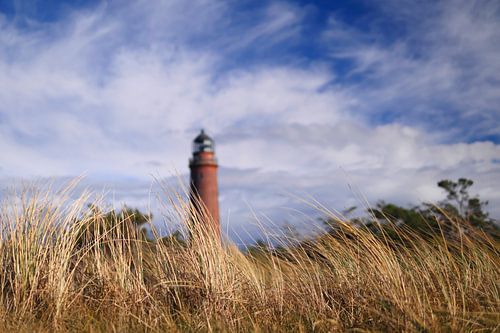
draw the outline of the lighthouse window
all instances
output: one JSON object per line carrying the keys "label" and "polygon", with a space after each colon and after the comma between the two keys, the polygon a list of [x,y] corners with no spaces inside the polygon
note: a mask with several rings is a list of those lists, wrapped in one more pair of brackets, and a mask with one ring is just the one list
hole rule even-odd
{"label": "lighthouse window", "polygon": [[213,143],[209,141],[205,141],[204,143],[194,143],[193,146],[193,151],[196,152],[212,152],[214,151],[214,147]]}

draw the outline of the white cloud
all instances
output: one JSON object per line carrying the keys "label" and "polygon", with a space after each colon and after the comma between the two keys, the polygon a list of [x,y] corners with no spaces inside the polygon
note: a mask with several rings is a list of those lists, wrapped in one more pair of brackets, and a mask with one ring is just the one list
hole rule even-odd
{"label": "white cloud", "polygon": [[[361,77],[361,81],[354,92],[363,103],[358,110],[377,119],[383,117],[396,121],[442,132],[455,140],[468,140],[497,135],[500,129],[500,112],[498,108],[500,101],[500,86],[496,73],[500,72],[500,6],[498,2],[477,0],[471,1],[447,1],[419,2],[386,0],[374,7],[374,11],[384,13],[387,26],[377,29],[362,31],[344,23],[335,14],[330,17],[329,28],[324,32],[323,41],[330,46],[330,55],[336,59],[350,60],[354,63],[348,75]],[[404,32],[395,38],[387,38],[385,29],[397,29]]]}
{"label": "white cloud", "polygon": [[[185,1],[136,2],[120,5],[114,3],[71,13],[61,22],[36,24],[36,29],[21,29],[3,17],[0,21],[0,173],[4,183],[13,177],[79,175],[86,172],[93,189],[105,184],[114,189],[118,200],[144,208],[147,204],[152,174],[166,176],[173,172],[186,172],[190,142],[201,126],[215,136],[221,167],[221,204],[224,218],[237,228],[251,216],[248,205],[268,216],[290,220],[290,211],[281,207],[299,207],[286,193],[310,194],[338,210],[360,204],[359,191],[373,202],[378,199],[394,200],[402,204],[441,199],[442,194],[434,183],[443,178],[469,177],[476,180],[475,190],[490,200],[495,217],[500,217],[498,189],[500,182],[500,145],[489,142],[464,143],[456,136],[488,135],[498,128],[496,111],[500,96],[491,74],[500,64],[493,54],[497,51],[498,23],[476,8],[444,9],[428,23],[416,26],[415,34],[395,43],[375,41],[370,33],[362,32],[332,17],[323,41],[332,42],[331,55],[356,62],[349,77],[341,78],[322,60],[299,66],[296,62],[277,65],[267,62],[234,65],[231,58],[247,49],[269,48],[301,38],[301,29],[308,19],[302,8],[288,3],[272,3],[245,21],[231,21],[232,5],[225,1],[199,1],[186,5]],[[428,47],[421,57],[412,55],[413,38]],[[393,115],[385,122],[371,122],[386,111]],[[423,119],[436,110],[447,110],[429,119]],[[407,14],[398,12],[404,22],[408,21]],[[364,80],[351,82],[358,74]],[[457,122],[456,128],[451,128],[452,120]],[[474,31],[481,37],[473,40]],[[463,127],[468,120],[471,129]]]}

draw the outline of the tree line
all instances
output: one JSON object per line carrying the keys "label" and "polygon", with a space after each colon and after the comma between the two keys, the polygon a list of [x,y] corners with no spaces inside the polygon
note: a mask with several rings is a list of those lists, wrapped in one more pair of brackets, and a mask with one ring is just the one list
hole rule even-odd
{"label": "tree line", "polygon": [[[486,210],[489,201],[483,201],[478,195],[470,195],[470,189],[474,183],[472,179],[460,178],[456,181],[447,179],[439,181],[437,185],[446,194],[446,198],[436,203],[425,202],[410,207],[406,207],[392,203],[380,201],[373,207],[368,208],[364,217],[350,219],[350,223],[365,228],[369,231],[378,234],[382,233],[390,237],[397,238],[398,230],[408,230],[424,237],[430,237],[439,234],[447,238],[456,238],[465,233],[469,233],[473,230],[478,230],[497,240],[500,238],[498,222],[491,218]],[[335,232],[338,223],[335,219],[329,218],[324,220],[330,233]],[[354,211],[356,207],[348,209],[348,213]]]}

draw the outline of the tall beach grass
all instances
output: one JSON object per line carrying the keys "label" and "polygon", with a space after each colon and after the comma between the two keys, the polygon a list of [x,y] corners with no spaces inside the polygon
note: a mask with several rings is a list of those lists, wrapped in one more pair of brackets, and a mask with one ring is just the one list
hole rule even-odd
{"label": "tall beach grass", "polygon": [[[131,223],[132,215],[115,214],[111,223],[97,203],[88,207],[89,194],[72,201],[66,190],[57,192],[29,190],[3,202],[0,211],[0,329],[4,331],[111,331],[115,332],[216,331],[230,332],[267,331],[331,332],[354,331],[458,332],[462,331],[493,332],[500,330],[499,259],[498,244],[479,231],[470,231],[451,241],[441,234],[425,239],[408,231],[397,229],[399,242],[353,226],[348,221],[336,219],[336,230],[307,241],[280,239],[280,250],[264,249],[247,254],[228,242],[220,242],[206,226],[208,217],[193,210],[188,203],[178,200],[175,208],[179,219],[189,231],[190,239],[186,245],[162,239],[154,232],[150,241]],[[457,225],[466,221],[451,221]]]}

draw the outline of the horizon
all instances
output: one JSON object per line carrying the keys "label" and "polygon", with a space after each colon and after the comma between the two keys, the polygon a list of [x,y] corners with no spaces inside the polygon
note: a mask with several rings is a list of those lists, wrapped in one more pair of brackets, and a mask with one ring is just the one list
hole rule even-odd
{"label": "horizon", "polygon": [[500,218],[500,34],[500,2],[447,0],[425,2],[386,0],[375,3],[368,1],[194,1],[187,5],[183,0],[147,1],[9,1],[0,2],[0,197],[23,181],[53,180],[57,184],[86,173],[78,192],[87,186],[98,192],[107,189],[109,203],[151,211],[157,219],[162,219],[161,202],[150,202],[161,190],[155,178],[175,188],[179,179],[187,180],[191,142],[202,127],[214,138],[220,167],[219,174],[221,226],[234,239],[241,232],[256,220],[279,225],[299,225],[302,218],[307,233],[308,214],[314,211],[298,199],[315,198],[325,206],[338,211],[383,200],[405,205],[444,200],[446,194],[436,185],[439,180],[465,178],[475,181],[470,193],[490,202],[486,209],[495,220]]}

